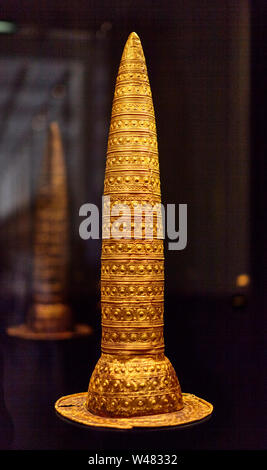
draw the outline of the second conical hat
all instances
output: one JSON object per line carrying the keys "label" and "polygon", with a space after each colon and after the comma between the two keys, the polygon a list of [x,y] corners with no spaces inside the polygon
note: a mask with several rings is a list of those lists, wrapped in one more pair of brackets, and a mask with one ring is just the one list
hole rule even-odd
{"label": "second conical hat", "polygon": [[[102,354],[92,374],[87,393],[64,397],[56,403],[56,410],[64,416],[87,425],[112,427],[159,426],[177,425],[202,419],[211,413],[212,405],[192,395],[182,394],[178,379],[172,365],[164,353],[163,319],[164,301],[164,261],[161,219],[154,216],[147,225],[144,212],[138,220],[132,218],[135,208],[157,207],[161,202],[159,167],[155,118],[151,92],[144,55],[140,40],[135,32],[129,36],[123,52],[117,78],[112,109],[104,186],[104,206],[101,266]],[[121,208],[127,208],[118,219]]]}
{"label": "second conical hat", "polygon": [[48,128],[45,151],[43,157],[33,214],[33,264],[32,287],[32,301],[24,324],[8,327],[8,334],[26,339],[52,339],[66,339],[76,336],[91,334],[91,328],[87,325],[83,325],[76,323],[68,301],[70,233],[68,201],[68,191],[66,165],[61,135],[58,122],[51,122]]}

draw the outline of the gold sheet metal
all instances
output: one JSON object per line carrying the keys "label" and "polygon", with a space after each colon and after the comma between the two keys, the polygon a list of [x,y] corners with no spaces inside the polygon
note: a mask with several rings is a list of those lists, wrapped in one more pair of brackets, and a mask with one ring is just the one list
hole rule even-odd
{"label": "gold sheet metal", "polygon": [[[88,393],[65,398],[58,402],[56,406],[57,411],[70,419],[77,420],[77,416],[85,424],[117,427],[141,425],[156,426],[172,426],[202,418],[212,412],[212,406],[191,395],[183,395],[174,368],[164,353],[163,317],[164,309],[164,261],[162,223],[161,218],[154,217],[150,227],[154,236],[150,239],[145,237],[145,215],[139,221],[140,239],[134,237],[135,225],[126,214],[124,221],[127,227],[128,238],[107,237],[116,218],[106,216],[104,208],[101,265],[101,299],[102,327],[101,356],[92,374],[89,384]],[[108,142],[104,189],[104,195],[109,196],[111,209],[117,204],[126,204],[133,209],[137,204],[153,206],[161,201],[158,154],[155,118],[151,92],[144,55],[140,40],[136,33],[131,33],[126,43],[121,59],[115,89]],[[70,406],[65,404],[70,400]]]}
{"label": "gold sheet metal", "polygon": [[89,412],[86,406],[86,402],[87,392],[70,395],[61,398],[55,403],[55,408],[58,413],[65,418],[83,425],[95,427],[116,428],[122,429],[143,428],[178,426],[200,421],[208,417],[212,412],[213,406],[204,400],[193,395],[183,393],[183,401],[184,405],[182,410],[175,412],[155,415],[126,418],[113,418],[97,416]]}

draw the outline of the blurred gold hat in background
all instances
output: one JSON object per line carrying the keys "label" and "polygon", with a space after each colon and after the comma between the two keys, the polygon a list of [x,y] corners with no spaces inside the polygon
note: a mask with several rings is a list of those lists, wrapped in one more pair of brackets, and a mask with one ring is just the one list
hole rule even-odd
{"label": "blurred gold hat in background", "polygon": [[68,196],[66,167],[60,130],[56,121],[49,124],[45,153],[42,164],[40,179],[35,202],[33,221],[33,264],[32,287],[32,304],[26,318],[25,324],[10,326],[6,332],[11,336],[16,336],[26,339],[65,339],[91,333],[91,328],[87,325],[76,324],[67,297],[69,277],[69,257],[70,253],[69,238],[69,229]]}

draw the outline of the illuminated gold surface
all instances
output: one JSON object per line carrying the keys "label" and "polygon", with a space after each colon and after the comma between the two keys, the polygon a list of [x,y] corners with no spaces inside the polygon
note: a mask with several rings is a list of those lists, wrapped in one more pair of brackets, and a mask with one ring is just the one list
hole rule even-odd
{"label": "illuminated gold surface", "polygon": [[[131,427],[136,425],[147,426],[170,426],[200,419],[211,413],[212,406],[207,404],[202,407],[199,415],[199,404],[203,402],[195,397],[184,401],[178,379],[171,363],[164,354],[163,318],[164,308],[164,263],[162,221],[155,217],[152,225],[153,239],[144,238],[144,215],[140,223],[142,238],[138,239],[134,238],[134,226],[130,223],[128,239],[108,238],[113,218],[109,219],[104,214],[101,266],[102,353],[89,382],[88,393],[64,398],[56,404],[57,411],[70,419],[94,426]],[[127,204],[132,208],[139,204],[158,204],[161,200],[156,128],[152,98],[143,51],[140,40],[136,33],[132,33],[129,37],[124,49],[119,69],[114,96],[107,152],[107,159],[104,186],[104,195],[110,197],[110,205]],[[67,406],[68,399],[75,404]],[[160,236],[155,238],[158,232]]]}
{"label": "illuminated gold surface", "polygon": [[138,428],[168,427],[166,426],[178,426],[200,421],[209,416],[212,412],[213,408],[211,404],[202,399],[190,394],[183,394],[183,401],[184,405],[182,410],[176,412],[161,414],[128,418],[114,418],[97,416],[89,412],[86,407],[86,393],[79,393],[60,398],[55,404],[55,408],[58,413],[65,418],[87,426],[98,427],[126,429]]}
{"label": "illuminated gold surface", "polygon": [[[183,407],[182,395],[178,380],[171,364],[164,354],[163,319],[164,284],[164,259],[162,239],[144,239],[144,215],[140,222],[142,233],[142,239],[134,239],[133,226],[129,226],[130,239],[105,239],[105,230],[109,231],[114,218],[110,220],[103,219],[103,234],[101,264],[102,353],[90,380],[86,405],[89,411],[99,416],[114,417],[124,417],[150,415],[176,411]],[[118,73],[113,102],[107,153],[107,161],[104,184],[104,196],[110,196],[111,209],[116,204],[128,204],[132,210],[135,204],[160,203],[160,186],[156,128],[153,104],[144,55],[139,37],[133,32],[129,37],[124,49]],[[153,234],[156,235],[159,222],[156,216],[153,222]]]}

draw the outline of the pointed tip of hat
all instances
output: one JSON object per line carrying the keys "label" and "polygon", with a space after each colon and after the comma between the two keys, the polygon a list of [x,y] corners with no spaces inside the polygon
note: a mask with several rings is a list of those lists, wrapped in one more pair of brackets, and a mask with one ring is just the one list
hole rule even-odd
{"label": "pointed tip of hat", "polygon": [[139,59],[143,61],[145,60],[143,51],[141,41],[139,37],[136,32],[131,32],[125,44],[124,50],[122,56],[122,60],[124,60]]}
{"label": "pointed tip of hat", "polygon": [[140,43],[141,46],[141,42],[139,37],[137,33],[135,32],[131,32],[126,42],[127,47],[133,47]]}
{"label": "pointed tip of hat", "polygon": [[59,125],[57,121],[51,121],[48,126],[48,138],[49,142],[53,145],[53,147],[58,144],[61,144],[61,134]]}
{"label": "pointed tip of hat", "polygon": [[59,134],[60,130],[59,131],[59,126],[57,121],[53,121],[49,123],[49,129],[52,134]]}
{"label": "pointed tip of hat", "polygon": [[135,32],[131,32],[128,38],[128,40],[131,39],[135,38],[140,40],[140,39],[137,33]]}

